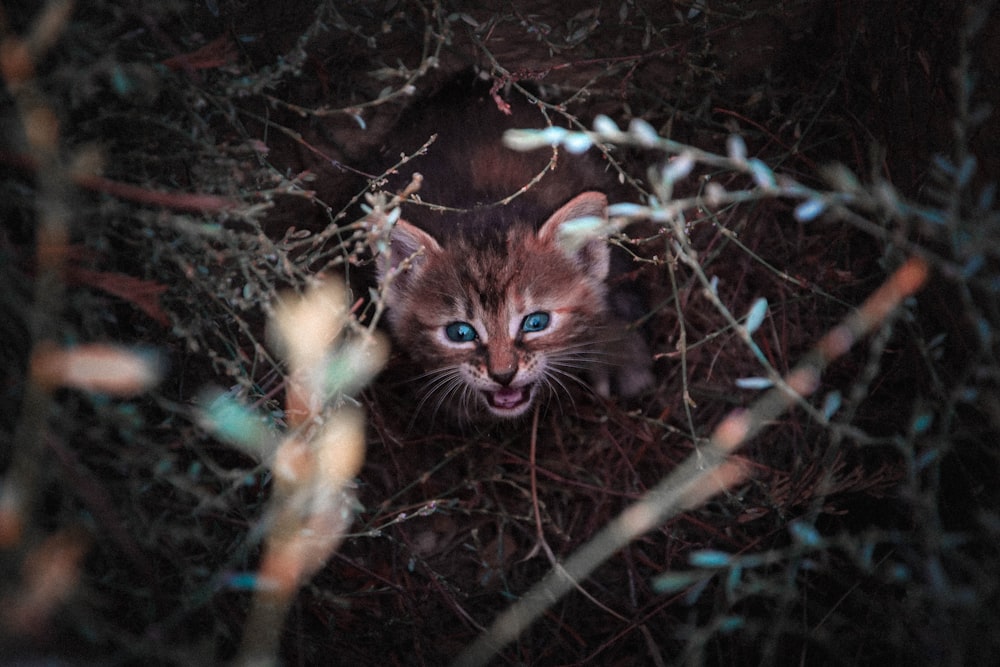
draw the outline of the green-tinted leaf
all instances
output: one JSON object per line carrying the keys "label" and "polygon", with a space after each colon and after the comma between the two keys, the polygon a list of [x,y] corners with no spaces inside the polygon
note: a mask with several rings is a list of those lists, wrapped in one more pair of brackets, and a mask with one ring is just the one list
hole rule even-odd
{"label": "green-tinted leaf", "polygon": [[689,153],[685,152],[680,154],[668,161],[662,171],[662,179],[664,183],[671,184],[686,177],[692,170],[695,163],[693,156]]}
{"label": "green-tinted leaf", "polygon": [[764,320],[768,309],[768,302],[766,298],[761,297],[756,300],[749,311],[746,320],[745,327],[748,333],[752,334],[757,330]]}
{"label": "green-tinted leaf", "polygon": [[528,151],[550,145],[552,142],[543,136],[541,131],[537,130],[526,130],[512,129],[506,131],[503,136],[503,142],[505,146],[514,150],[523,151]]}
{"label": "green-tinted leaf", "polygon": [[690,553],[689,562],[696,567],[709,568],[715,568],[724,567],[730,564],[731,560],[731,555],[725,552],[714,550],[701,550]]}
{"label": "green-tinted leaf", "polygon": [[826,419],[830,419],[837,411],[841,405],[842,399],[841,393],[835,390],[828,393],[825,397],[822,412]]}
{"label": "green-tinted leaf", "polygon": [[625,202],[610,205],[607,212],[609,217],[628,217],[633,218],[645,217],[648,211],[646,207],[633,203]]}
{"label": "green-tinted leaf", "polygon": [[676,593],[687,588],[693,584],[704,579],[706,575],[702,572],[689,571],[687,572],[668,572],[654,578],[652,582],[653,587],[656,592],[662,594]]}
{"label": "green-tinted leaf", "polygon": [[263,457],[274,442],[274,438],[266,417],[246,407],[230,395],[220,392],[215,395],[209,395],[203,400],[204,406],[201,413],[201,420],[204,426],[221,439],[256,457]]}
{"label": "green-tinted leaf", "polygon": [[634,137],[639,140],[640,144],[649,147],[655,146],[659,143],[660,138],[654,128],[646,121],[635,117],[631,122],[629,128],[629,133]]}
{"label": "green-tinted leaf", "polygon": [[774,384],[771,379],[764,377],[749,377],[745,378],[740,378],[735,381],[736,387],[743,389],[759,390],[771,388]]}
{"label": "green-tinted leaf", "polygon": [[751,158],[748,163],[751,173],[757,185],[762,188],[770,190],[776,188],[776,179],[772,170],[762,161],[757,158]]}
{"label": "green-tinted leaf", "polygon": [[586,133],[568,133],[562,140],[563,145],[569,153],[577,154],[581,154],[587,151],[593,144],[592,140]]}
{"label": "green-tinted leaf", "polygon": [[789,524],[789,530],[795,540],[799,543],[809,547],[818,547],[822,542],[822,538],[816,529],[812,525],[799,521]]}
{"label": "green-tinted leaf", "polygon": [[818,198],[813,198],[801,203],[795,208],[794,213],[795,218],[801,222],[809,222],[824,212],[827,206],[826,202]]}
{"label": "green-tinted leaf", "polygon": [[620,134],[620,130],[615,122],[607,116],[602,114],[597,116],[594,120],[593,127],[595,132],[603,135],[614,136]]}
{"label": "green-tinted leaf", "polygon": [[727,153],[730,158],[741,162],[746,160],[747,154],[747,147],[742,137],[738,135],[730,135],[727,139]]}

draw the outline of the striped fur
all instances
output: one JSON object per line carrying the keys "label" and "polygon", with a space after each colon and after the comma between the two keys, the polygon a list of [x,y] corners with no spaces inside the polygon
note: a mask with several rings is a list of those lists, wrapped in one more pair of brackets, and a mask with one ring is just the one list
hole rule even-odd
{"label": "striped fur", "polygon": [[[450,208],[442,211],[407,202],[392,233],[389,252],[379,258],[379,280],[385,287],[389,322],[396,345],[422,367],[420,410],[447,413],[463,421],[525,416],[540,399],[570,399],[572,385],[584,385],[605,396],[614,380],[621,393],[634,394],[652,381],[644,342],[613,315],[606,281],[610,263],[609,247],[604,237],[595,237],[571,251],[561,245],[559,231],[567,222],[583,217],[607,218],[607,177],[600,163],[589,156],[560,155],[554,169],[549,163],[551,149],[522,154],[504,148],[500,138],[504,127],[526,125],[538,111],[525,104],[514,104],[514,117],[502,115],[487,94],[467,95],[465,88],[423,106],[399,124],[410,137],[397,138],[384,155],[382,164],[392,164],[401,151],[411,152],[435,132],[439,138],[427,152],[389,180],[397,188],[417,169],[424,175],[421,200]],[[544,177],[504,205],[497,202],[518,191],[544,171]]]}

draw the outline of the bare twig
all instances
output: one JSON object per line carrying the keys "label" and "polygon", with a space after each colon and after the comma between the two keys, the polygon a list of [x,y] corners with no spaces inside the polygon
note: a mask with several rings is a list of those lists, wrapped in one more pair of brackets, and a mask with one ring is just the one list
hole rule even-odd
{"label": "bare twig", "polygon": [[928,267],[922,259],[911,259],[893,274],[863,305],[825,335],[816,346],[784,379],[792,394],[779,387],[769,391],[750,408],[732,413],[717,426],[707,445],[697,451],[569,558],[563,566],[557,566],[519,601],[498,617],[488,631],[467,648],[453,664],[462,667],[486,664],[497,651],[517,637],[551,605],[614,553],[639,536],[680,512],[696,507],[714,494],[731,487],[744,477],[744,473],[731,457],[734,452],[753,438],[768,424],[790,407],[816,390],[823,370],[835,359],[847,352],[855,342],[882,324],[903,301],[921,288],[927,279]]}

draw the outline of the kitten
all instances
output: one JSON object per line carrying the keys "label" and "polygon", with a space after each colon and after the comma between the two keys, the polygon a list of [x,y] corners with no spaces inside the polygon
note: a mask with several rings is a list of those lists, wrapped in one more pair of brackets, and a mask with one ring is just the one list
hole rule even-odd
{"label": "kitten", "polygon": [[413,153],[433,132],[439,135],[426,154],[412,161],[389,182],[397,186],[407,183],[415,170],[424,176],[419,200],[450,208],[442,211],[407,202],[392,232],[389,252],[378,260],[379,281],[392,277],[386,291],[389,327],[396,344],[424,369],[424,402],[443,407],[463,421],[487,417],[509,419],[525,415],[538,400],[567,393],[585,374],[593,391],[608,396],[613,378],[620,394],[636,395],[653,381],[645,342],[616,316],[616,299],[607,286],[612,257],[605,238],[594,237],[572,251],[560,243],[559,229],[574,219],[591,216],[607,219],[607,176],[594,158],[559,154],[557,166],[519,196],[503,205],[495,204],[528,184],[550,161],[552,150],[517,152],[504,147],[500,139],[505,128],[539,126],[540,112],[523,101],[510,100],[512,115],[503,114],[483,86],[459,82],[408,114],[401,123],[410,139],[397,139],[394,149],[386,152],[383,167],[397,161],[401,152]]}

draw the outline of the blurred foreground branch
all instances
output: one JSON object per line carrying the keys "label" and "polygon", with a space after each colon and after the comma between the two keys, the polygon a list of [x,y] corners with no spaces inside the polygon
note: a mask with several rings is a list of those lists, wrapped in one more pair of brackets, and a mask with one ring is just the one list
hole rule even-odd
{"label": "blurred foreground branch", "polygon": [[698,506],[712,496],[739,483],[745,475],[733,453],[752,439],[767,425],[802,398],[811,395],[819,385],[821,373],[834,360],[848,351],[856,342],[882,325],[901,304],[923,286],[928,276],[928,265],[921,259],[911,259],[901,267],[860,307],[824,336],[813,349],[784,379],[789,392],[780,385],[770,390],[748,409],[733,412],[716,427],[707,445],[699,449],[567,560],[563,566],[557,567],[497,619],[490,628],[452,663],[457,667],[485,665],[496,652],[517,637],[552,605],[619,549],[678,513]]}

